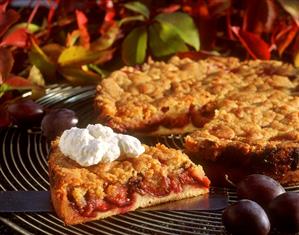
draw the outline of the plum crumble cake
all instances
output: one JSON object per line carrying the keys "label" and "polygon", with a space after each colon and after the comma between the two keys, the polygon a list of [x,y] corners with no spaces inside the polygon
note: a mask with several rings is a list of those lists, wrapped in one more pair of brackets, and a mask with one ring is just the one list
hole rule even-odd
{"label": "plum crumble cake", "polygon": [[[52,142],[49,160],[50,186],[52,202],[58,216],[68,225],[91,221],[149,206],[157,204],[204,194],[208,192],[210,182],[200,165],[195,165],[187,156],[178,150],[168,148],[161,144],[151,147],[142,144],[144,151],[137,157],[121,153],[120,157],[111,161],[104,160],[91,165],[87,164],[88,155],[99,156],[98,152],[94,155],[93,151],[94,147],[87,150],[84,146],[78,150],[86,155],[81,160],[81,164],[78,163],[78,159],[68,157],[62,152],[66,149],[61,148],[61,138],[66,138],[64,136]],[[84,138],[78,137],[82,139],[76,142],[84,145]],[[102,154],[103,160],[109,153],[107,152]],[[91,144],[95,141],[88,138],[88,143]],[[106,148],[102,144],[99,148]],[[75,143],[72,139],[70,143]]]}
{"label": "plum crumble cake", "polygon": [[[298,87],[299,75],[298,70],[291,65],[277,61],[263,61],[259,60],[241,61],[235,58],[212,57],[205,60],[195,61],[173,57],[169,62],[159,62],[151,61],[139,67],[126,67],[113,73],[98,85],[95,101],[96,105],[100,111],[99,120],[118,131],[140,133],[147,135],[183,134],[190,133],[185,139],[185,149],[205,167],[212,166],[211,170],[215,173],[223,172],[219,178],[223,178],[224,173],[237,180],[244,174],[250,173],[261,173],[268,174],[285,185],[299,183],[299,106]],[[208,177],[218,177],[207,169]]]}

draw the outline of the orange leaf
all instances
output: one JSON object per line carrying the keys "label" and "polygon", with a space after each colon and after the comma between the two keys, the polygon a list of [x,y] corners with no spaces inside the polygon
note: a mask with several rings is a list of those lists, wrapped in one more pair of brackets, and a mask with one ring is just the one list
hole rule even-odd
{"label": "orange leaf", "polygon": [[82,46],[86,48],[89,48],[90,44],[90,37],[88,32],[87,27],[88,20],[84,13],[78,10],[76,10],[76,13],[77,23],[80,33],[80,41]]}
{"label": "orange leaf", "polygon": [[233,32],[250,55],[255,59],[262,59],[269,60],[271,56],[270,52],[270,48],[268,44],[259,36],[253,33],[247,32],[242,30],[241,31],[239,27],[233,26],[231,28]]}

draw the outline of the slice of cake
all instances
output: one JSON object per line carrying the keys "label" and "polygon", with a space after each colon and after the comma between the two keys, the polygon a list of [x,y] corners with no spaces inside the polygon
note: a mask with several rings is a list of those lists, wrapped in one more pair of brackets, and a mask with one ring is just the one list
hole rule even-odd
{"label": "slice of cake", "polygon": [[50,187],[53,205],[58,216],[68,225],[81,223],[104,218],[110,216],[157,204],[204,194],[208,192],[210,182],[203,172],[202,167],[191,162],[189,158],[179,150],[170,149],[158,143],[155,147],[143,146],[136,138],[126,135],[116,134],[109,128],[97,124],[90,125],[85,129],[73,128],[64,132],[62,136],[52,143],[49,159]]}

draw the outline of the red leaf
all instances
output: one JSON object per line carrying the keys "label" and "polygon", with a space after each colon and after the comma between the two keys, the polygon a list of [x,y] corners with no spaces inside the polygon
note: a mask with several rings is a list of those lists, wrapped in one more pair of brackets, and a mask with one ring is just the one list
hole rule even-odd
{"label": "red leaf", "polygon": [[0,5],[0,13],[2,13],[6,11],[6,8],[9,3],[9,0],[5,0],[1,2]]}
{"label": "red leaf", "polygon": [[17,76],[12,75],[5,81],[5,85],[6,84],[10,86],[14,89],[29,88],[33,87],[32,86],[32,83],[27,79]]}
{"label": "red leaf", "polygon": [[161,8],[157,10],[158,12],[167,13],[172,13],[177,11],[182,7],[178,4],[172,4],[164,8]]}
{"label": "red leaf", "polygon": [[102,0],[104,1],[99,1],[98,5],[102,8],[103,8],[105,12],[104,23],[105,25],[105,22],[114,22],[114,18],[116,14],[115,11],[114,7],[113,2],[112,0]]}
{"label": "red leaf", "polygon": [[19,28],[9,34],[5,37],[3,39],[0,45],[1,46],[14,46],[18,47],[23,48],[29,47],[30,44],[29,35],[26,29],[24,28]]}
{"label": "red leaf", "polygon": [[90,37],[88,32],[87,27],[88,20],[84,13],[78,10],[76,10],[76,14],[77,22],[80,33],[80,39],[81,45],[85,47],[85,48],[89,48],[90,44]]}
{"label": "red leaf", "polygon": [[6,48],[0,48],[0,84],[1,84],[5,81],[9,74],[13,66],[14,60],[12,54],[10,50]]}
{"label": "red leaf", "polygon": [[244,47],[251,56],[255,59],[262,59],[269,60],[271,56],[270,51],[269,45],[259,36],[253,33],[247,32],[242,30],[241,31],[239,27],[233,26],[231,28],[234,33]]}
{"label": "red leaf", "polygon": [[295,37],[298,31],[298,27],[297,24],[294,23],[293,25],[287,33],[279,40],[278,39],[276,43],[278,50],[279,54],[282,55],[285,50],[291,43]]}
{"label": "red leaf", "polygon": [[17,12],[11,9],[7,10],[9,11],[3,12],[0,11],[0,36],[1,36],[6,33],[6,32],[11,25],[15,23],[16,23],[20,16]]}
{"label": "red leaf", "polygon": [[248,0],[247,2],[243,20],[243,25],[242,30],[249,32],[253,32],[257,34],[260,34],[264,32],[271,32],[271,31],[273,27],[274,21],[276,18],[277,14],[274,2],[273,0]]}
{"label": "red leaf", "polygon": [[58,7],[60,0],[52,0],[54,1],[48,0],[48,1],[50,5],[50,7],[47,18],[48,26],[49,27],[51,26],[52,20],[54,16],[56,8],[57,5]]}

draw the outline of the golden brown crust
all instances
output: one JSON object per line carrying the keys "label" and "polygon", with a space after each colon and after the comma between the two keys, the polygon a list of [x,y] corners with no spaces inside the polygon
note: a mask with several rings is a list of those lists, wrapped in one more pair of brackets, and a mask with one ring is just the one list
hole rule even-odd
{"label": "golden brown crust", "polygon": [[[213,112],[222,106],[226,100],[248,101],[254,97],[254,106],[270,97],[275,99],[276,92],[281,93],[286,103],[289,96],[293,95],[299,80],[297,70],[290,65],[277,61],[247,61],[241,62],[235,58],[229,58],[213,57],[205,60],[195,61],[174,57],[168,63],[150,61],[139,69],[131,67],[126,67],[111,74],[109,78],[103,80],[97,87],[96,105],[100,111],[99,120],[117,130],[123,132],[140,132],[146,134],[163,134],[186,133],[197,129],[213,118]],[[259,97],[255,97],[255,93],[267,92]],[[272,89],[275,92],[271,94]]]}
{"label": "golden brown crust", "polygon": [[74,224],[93,220],[133,210],[140,207],[144,207],[159,203],[207,193],[209,185],[209,180],[205,176],[201,166],[197,166],[191,162],[189,158],[179,150],[170,149],[160,144],[155,147],[151,147],[145,146],[146,151],[137,158],[126,158],[108,163],[100,163],[96,165],[88,167],[83,167],[78,164],[61,153],[58,146],[58,139],[52,143],[49,159],[50,187],[53,205],[59,217],[67,224]]}
{"label": "golden brown crust", "polygon": [[[215,57],[204,60],[196,61],[174,57],[167,63],[150,61],[139,69],[128,67],[114,73],[97,87],[96,105],[101,111],[100,120],[119,131],[130,132],[141,132],[147,135],[158,135],[184,133],[192,133],[184,139],[187,152],[200,159],[203,165],[207,162],[220,162],[229,165],[231,158],[236,159],[234,165],[240,159],[246,163],[244,169],[265,173],[285,184],[292,184],[299,181],[297,164],[295,168],[290,166],[295,164],[297,157],[293,160],[293,154],[299,147],[299,107],[298,86],[299,76],[298,70],[291,65],[276,61],[240,61],[235,58],[227,58]],[[256,163],[254,159],[266,158],[270,152],[277,154],[272,154],[268,164]],[[285,151],[285,157],[281,157],[280,151]]]}

